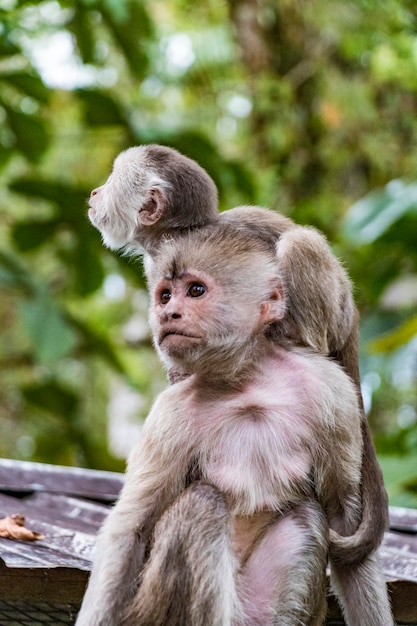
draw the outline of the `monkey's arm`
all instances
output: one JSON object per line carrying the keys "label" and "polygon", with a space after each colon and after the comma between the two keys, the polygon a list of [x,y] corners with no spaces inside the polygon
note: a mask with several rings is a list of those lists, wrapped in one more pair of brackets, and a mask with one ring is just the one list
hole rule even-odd
{"label": "monkey's arm", "polygon": [[[109,515],[98,536],[92,572],[88,586],[76,624],[80,626],[116,626],[121,622],[123,610],[134,595],[137,588],[139,574],[144,564],[145,550],[155,522],[164,510],[183,489],[189,462],[186,443],[178,436],[173,435],[173,424],[176,417],[168,414],[169,404],[161,395],[147,419],[142,440],[133,452],[129,460],[125,481],[119,500]],[[182,426],[178,425],[179,432],[184,432]]]}

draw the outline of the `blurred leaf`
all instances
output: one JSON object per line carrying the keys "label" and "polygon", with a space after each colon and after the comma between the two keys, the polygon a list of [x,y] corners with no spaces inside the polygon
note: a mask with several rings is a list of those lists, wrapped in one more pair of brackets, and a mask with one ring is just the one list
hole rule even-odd
{"label": "blurred leaf", "polygon": [[0,287],[5,287],[22,290],[23,292],[32,293],[36,290],[36,285],[33,279],[32,274],[28,272],[16,257],[1,251],[0,252]]}
{"label": "blurred leaf", "polygon": [[38,76],[25,72],[3,72],[1,75],[1,79],[11,84],[27,95],[28,95],[37,100],[44,103],[48,102],[50,97],[51,91],[46,87]]}
{"label": "blurred leaf", "polygon": [[3,107],[5,108],[9,125],[15,136],[17,149],[31,161],[36,162],[47,148],[49,143],[49,139],[45,124],[40,118],[22,113],[11,108],[3,103]]}
{"label": "blurred leaf", "polygon": [[379,454],[378,459],[382,468],[385,482],[391,506],[402,506],[417,507],[417,496],[415,496],[407,490],[407,483],[415,479],[416,475],[417,458],[415,454],[411,454],[400,456]]}
{"label": "blurred leaf", "polygon": [[54,233],[60,222],[53,220],[51,221],[34,221],[22,222],[15,224],[12,228],[12,236],[16,245],[20,251],[25,252],[32,250],[44,244]]}
{"label": "blurred leaf", "polygon": [[388,333],[377,339],[370,342],[369,346],[372,351],[377,352],[389,352],[395,350],[401,346],[404,345],[414,338],[417,334],[417,316],[414,316],[392,332]]}
{"label": "blurred leaf", "polygon": [[153,30],[151,21],[143,3],[136,0],[130,0],[124,3],[119,3],[124,7],[117,10],[109,3],[104,3],[101,11],[104,19],[113,35],[115,40],[123,52],[127,63],[133,75],[137,78],[143,78],[148,65],[148,57],[146,53],[146,42]]}
{"label": "blurred leaf", "polygon": [[397,221],[407,213],[417,213],[417,184],[407,185],[399,180],[389,182],[383,190],[371,193],[351,206],[346,216],[344,228],[344,234],[356,246],[373,242],[383,235]]}
{"label": "blurred leaf", "polygon": [[160,135],[160,142],[166,145],[170,145],[189,157],[196,160],[205,167],[209,164],[214,164],[220,162],[218,151],[214,144],[210,141],[206,135],[197,131],[186,130],[172,134]]}
{"label": "blurred leaf", "polygon": [[53,414],[59,414],[68,419],[72,418],[78,406],[79,400],[77,396],[70,390],[59,383],[53,381],[40,384],[29,385],[22,387],[22,392],[24,397],[27,402]]}
{"label": "blurred leaf", "polygon": [[35,353],[36,359],[40,362],[45,362],[57,359],[62,358],[68,355],[78,342],[77,334],[65,319],[60,308],[56,302],[43,288],[33,298],[20,302],[18,308],[21,320],[25,327],[31,340]]}
{"label": "blurred leaf", "polygon": [[79,89],[75,92],[83,103],[86,121],[92,126],[109,125],[126,125],[126,119],[119,107],[118,102],[109,95],[96,90],[86,89]]}
{"label": "blurred leaf", "polygon": [[417,495],[417,475],[416,475],[411,479],[402,483],[405,490],[413,493]]}
{"label": "blurred leaf", "polygon": [[134,285],[138,287],[142,287],[146,288],[146,281],[144,275],[143,268],[142,259],[138,257],[129,257],[125,255],[118,255],[117,258],[117,262],[123,272],[128,272],[129,276],[129,281],[133,282]]}
{"label": "blurred leaf", "polygon": [[48,221],[40,221],[34,220],[15,224],[12,228],[12,236],[20,251],[25,252],[32,250],[42,245],[62,226],[69,226],[76,239],[75,247],[58,250],[61,259],[70,269],[75,279],[75,293],[79,295],[85,295],[95,290],[101,285],[104,278],[104,268],[100,257],[101,247],[97,237],[97,246],[90,245],[96,238],[95,232],[91,228],[85,214],[85,199],[88,195],[85,190],[64,185],[51,181],[44,181],[27,178],[21,178],[13,182],[9,187],[14,191],[35,197],[39,197],[54,203],[57,208],[58,216]]}
{"label": "blurred leaf", "polygon": [[80,238],[74,255],[76,278],[76,293],[83,296],[88,294],[94,291],[100,287],[103,281],[105,274],[103,266],[99,257],[92,249],[87,240]]}
{"label": "blurred leaf", "polygon": [[89,195],[89,190],[77,187],[59,183],[53,180],[42,180],[38,178],[26,177],[22,177],[13,180],[9,185],[10,190],[30,196],[37,197],[53,202],[57,207],[62,218],[72,221],[86,223],[85,212],[80,212],[80,207],[85,205],[86,199]]}
{"label": "blurred leaf", "polygon": [[250,202],[254,200],[256,193],[256,186],[251,172],[241,163],[237,161],[228,161],[222,173],[224,177],[229,177],[229,181],[225,180],[225,187],[232,185],[238,189]]}
{"label": "blurred leaf", "polygon": [[0,146],[0,168],[6,165],[14,154],[14,152],[13,148],[9,147],[5,147],[1,145]]}
{"label": "blurred leaf", "polygon": [[92,28],[91,29],[90,12],[81,2],[74,2],[73,17],[68,23],[68,29],[74,34],[81,57],[84,63],[92,63],[94,60],[94,49],[95,45]]}
{"label": "blurred leaf", "polygon": [[80,351],[82,352],[96,354],[105,359],[110,366],[120,373],[125,374],[125,369],[118,355],[107,338],[101,335],[93,329],[86,323],[78,319],[67,311],[66,316],[71,324],[77,331],[81,337],[81,342]]}
{"label": "blurred leaf", "polygon": [[[0,33],[0,57],[5,57],[17,54],[21,52],[20,48],[10,41],[10,40],[4,33]],[[6,10],[0,9],[0,23],[3,23],[2,16],[4,14],[6,14]]]}

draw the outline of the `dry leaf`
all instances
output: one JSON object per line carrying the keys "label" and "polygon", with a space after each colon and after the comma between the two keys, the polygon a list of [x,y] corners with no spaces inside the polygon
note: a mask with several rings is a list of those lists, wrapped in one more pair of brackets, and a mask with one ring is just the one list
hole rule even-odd
{"label": "dry leaf", "polygon": [[21,514],[14,514],[1,519],[0,520],[0,537],[23,540],[28,541],[32,541],[46,538],[42,534],[28,529],[24,526],[25,522],[25,517]]}

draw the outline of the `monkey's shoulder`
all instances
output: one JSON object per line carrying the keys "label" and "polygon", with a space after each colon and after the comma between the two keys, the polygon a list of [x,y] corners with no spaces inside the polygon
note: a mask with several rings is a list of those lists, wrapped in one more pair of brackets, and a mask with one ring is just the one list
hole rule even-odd
{"label": "monkey's shoulder", "polygon": [[256,395],[260,405],[268,408],[272,413],[289,415],[309,424],[311,428],[345,428],[346,423],[350,422],[354,431],[359,428],[360,412],[356,390],[353,382],[340,365],[331,359],[304,349],[285,349],[277,346],[249,385],[247,399]]}
{"label": "monkey's shoulder", "polygon": [[280,378],[284,377],[289,385],[294,385],[299,386],[302,382],[306,383],[313,382],[317,389],[324,389],[333,390],[334,385],[332,381],[338,385],[342,384],[347,391],[349,396],[354,396],[356,393],[354,384],[352,380],[346,373],[341,365],[333,359],[303,347],[286,349],[279,346],[275,346],[270,361],[267,365],[272,378]]}
{"label": "monkey's shoulder", "polygon": [[184,412],[185,405],[188,404],[188,400],[194,386],[195,376],[191,376],[174,383],[161,392],[156,398],[146,421],[150,423],[156,420],[163,422],[169,422],[172,417],[176,419]]}

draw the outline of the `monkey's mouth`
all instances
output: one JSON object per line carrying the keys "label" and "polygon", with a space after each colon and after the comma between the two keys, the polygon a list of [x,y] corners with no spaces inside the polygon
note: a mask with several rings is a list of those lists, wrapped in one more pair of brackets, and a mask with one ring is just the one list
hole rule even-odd
{"label": "monkey's mouth", "polygon": [[91,206],[89,206],[88,212],[88,216],[91,222],[95,225],[95,224],[98,220],[97,212],[96,209]]}
{"label": "monkey's mouth", "polygon": [[179,340],[183,339],[200,341],[202,338],[198,336],[192,335],[183,331],[179,330],[168,330],[161,333],[159,337],[159,342],[160,346],[167,338],[174,338],[174,342],[177,337]]}
{"label": "monkey's mouth", "polygon": [[108,221],[108,217],[105,215],[101,214],[98,210],[91,206],[90,206],[88,210],[88,217],[90,221],[96,228],[100,228],[105,226]]}

